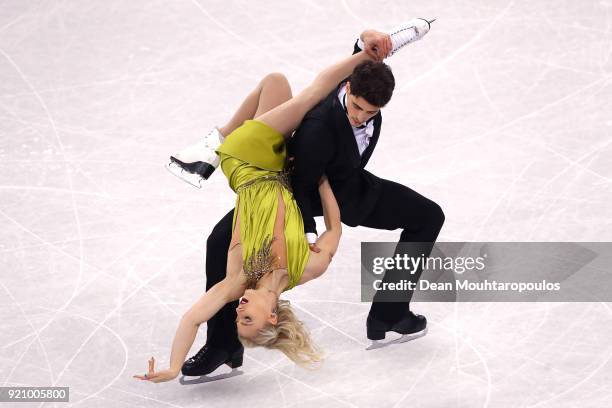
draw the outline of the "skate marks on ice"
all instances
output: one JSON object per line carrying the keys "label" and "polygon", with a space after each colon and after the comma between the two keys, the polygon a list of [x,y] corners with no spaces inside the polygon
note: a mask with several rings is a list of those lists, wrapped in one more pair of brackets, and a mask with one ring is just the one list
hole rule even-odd
{"label": "skate marks on ice", "polygon": [[[414,333],[410,334],[400,335],[400,337],[390,340],[386,339],[382,341],[378,340],[374,340],[365,350],[373,350],[387,347],[395,344],[399,344],[415,340],[422,337],[426,335],[428,331],[427,326],[425,329],[419,332]],[[397,334],[393,332],[389,332],[392,334]]]}

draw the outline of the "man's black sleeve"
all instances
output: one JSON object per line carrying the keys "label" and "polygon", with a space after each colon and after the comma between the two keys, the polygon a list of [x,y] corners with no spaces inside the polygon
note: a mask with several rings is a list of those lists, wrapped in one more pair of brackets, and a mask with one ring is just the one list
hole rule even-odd
{"label": "man's black sleeve", "polygon": [[293,136],[292,145],[293,164],[292,175],[292,182],[293,194],[302,213],[305,233],[317,233],[315,220],[312,214],[313,195],[316,199],[320,178],[325,172],[326,167],[335,153],[335,143],[331,133],[320,119],[311,118],[304,121]]}
{"label": "man's black sleeve", "polygon": [[360,49],[362,48],[359,48],[357,44],[358,44],[358,41],[356,41],[354,45],[353,55],[363,50]]}
{"label": "man's black sleeve", "polygon": [[[300,208],[303,217],[305,233],[317,233],[315,220],[312,214],[312,199],[318,189],[318,184],[321,177],[325,172],[325,168],[333,156],[335,148],[331,133],[320,119],[311,118],[304,121],[293,136],[292,144],[294,157],[292,175],[292,182],[293,194]],[[361,51],[356,40],[354,46],[353,55]]]}

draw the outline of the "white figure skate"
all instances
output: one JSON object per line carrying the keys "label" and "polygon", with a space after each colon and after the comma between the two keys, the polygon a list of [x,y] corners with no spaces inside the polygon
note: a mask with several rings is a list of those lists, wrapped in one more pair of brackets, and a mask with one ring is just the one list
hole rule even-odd
{"label": "white figure skate", "polygon": [[214,127],[203,139],[170,157],[170,162],[165,166],[169,172],[192,185],[198,188],[202,188],[202,182],[210,177],[220,163],[220,159],[215,151],[223,141],[224,137],[220,132],[218,128]]}
{"label": "white figure skate", "polygon": [[392,43],[392,50],[387,57],[389,57],[398,51],[399,49],[408,44],[419,40],[429,32],[431,25],[436,19],[430,20],[419,18],[414,18],[400,25],[390,32],[390,35]]}

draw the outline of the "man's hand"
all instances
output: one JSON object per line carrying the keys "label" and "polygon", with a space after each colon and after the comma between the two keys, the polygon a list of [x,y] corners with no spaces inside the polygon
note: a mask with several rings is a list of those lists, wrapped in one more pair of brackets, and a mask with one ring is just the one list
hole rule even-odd
{"label": "man's hand", "polygon": [[392,50],[392,46],[391,35],[373,30],[367,30],[362,33],[360,37],[364,44],[364,51],[373,58],[381,62]]}
{"label": "man's hand", "polygon": [[315,244],[317,243],[312,243],[314,244],[309,244],[310,250],[316,253],[318,253],[322,250]]}

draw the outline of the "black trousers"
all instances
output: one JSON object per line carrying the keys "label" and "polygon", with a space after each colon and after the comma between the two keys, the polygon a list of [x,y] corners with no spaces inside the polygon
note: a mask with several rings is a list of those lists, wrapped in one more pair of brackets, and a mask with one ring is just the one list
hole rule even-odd
{"label": "black trousers", "polygon": [[[370,214],[365,215],[359,225],[371,228],[391,230],[401,229],[400,242],[420,242],[429,243],[422,252],[411,256],[429,255],[444,222],[444,214],[439,205],[407,187],[392,181],[381,179],[382,185],[381,194]],[[234,209],[224,216],[214,228],[207,240],[206,257],[206,291],[226,276],[227,253],[231,239],[231,231]],[[227,304],[207,322],[207,342],[210,346],[231,351],[240,345],[235,324],[237,301]],[[378,302],[375,296],[370,311],[371,316],[393,323],[409,310],[410,295],[406,302]],[[386,271],[382,282],[394,281],[401,278],[391,271]],[[419,268],[409,279],[418,281],[423,269]],[[320,207],[315,211],[314,216],[322,216]],[[401,253],[398,245],[395,253]]]}
{"label": "black trousers", "polygon": [[[406,254],[413,257],[429,256],[446,217],[439,205],[407,187],[395,182],[382,179],[382,190],[381,195],[371,213],[358,224],[370,228],[391,230],[402,229],[399,242],[418,242],[423,243],[415,246],[396,246],[394,255],[399,254]],[[406,301],[398,302],[385,302],[377,301],[379,297],[375,296],[370,311],[371,316],[383,321],[394,322],[398,320],[409,310],[413,292],[406,292]],[[387,270],[384,275],[383,282],[399,282],[402,278],[417,283],[422,273],[422,267],[420,263],[418,268],[411,274],[406,271]]]}

